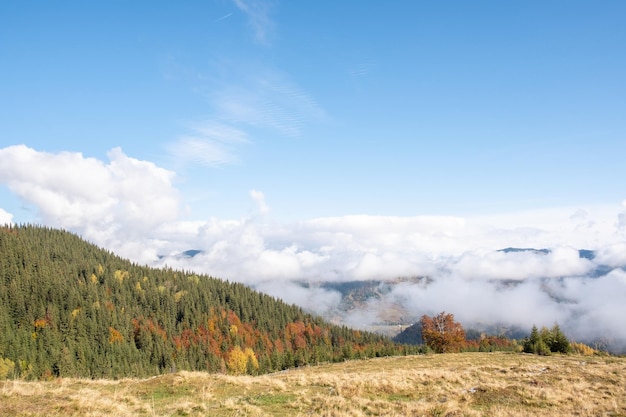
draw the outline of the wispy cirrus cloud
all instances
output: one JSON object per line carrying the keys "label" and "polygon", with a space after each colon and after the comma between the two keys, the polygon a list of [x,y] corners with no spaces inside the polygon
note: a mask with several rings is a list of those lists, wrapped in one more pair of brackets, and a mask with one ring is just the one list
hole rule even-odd
{"label": "wispy cirrus cloud", "polygon": [[309,124],[326,121],[329,117],[317,101],[289,77],[280,71],[258,65],[252,73],[234,68],[225,72],[231,74],[229,78],[215,82],[208,97],[210,115],[205,121],[194,123],[187,134],[182,135],[165,146],[169,153],[180,162],[216,167],[237,162],[239,147],[251,142],[268,133],[272,136],[278,135],[295,138],[301,136]]}
{"label": "wispy cirrus cloud", "polygon": [[232,16],[233,13],[228,13],[214,20],[213,23],[216,23],[226,19]]}
{"label": "wispy cirrus cloud", "polygon": [[[299,137],[307,124],[327,119],[326,113],[313,97],[288,74],[278,69],[233,54],[214,57],[209,68],[191,69],[173,59],[170,66],[173,74],[167,74],[170,79],[180,78],[192,82],[194,91],[205,96],[208,106],[205,122],[197,123],[190,130],[165,147],[178,162],[215,167],[238,161],[238,148],[242,143],[255,141],[262,135],[269,132],[271,136]],[[232,0],[237,9],[245,14],[253,29],[256,42],[268,46],[275,24],[269,15],[274,4],[272,0]],[[232,12],[219,17],[215,22],[230,18]]]}
{"label": "wispy cirrus cloud", "polygon": [[287,136],[295,137],[300,135],[307,123],[324,120],[328,116],[316,100],[299,86],[287,75],[277,70],[265,67],[257,67],[253,74],[243,74],[234,82],[227,83],[211,95],[210,100],[216,118],[223,121],[234,125],[252,127],[274,131]]}
{"label": "wispy cirrus cloud", "polygon": [[179,137],[176,141],[167,145],[168,151],[177,159],[184,162],[189,162],[205,166],[214,167],[232,163],[238,160],[236,152],[237,146],[248,142],[247,134],[242,130],[229,125],[212,121],[200,124],[193,128],[190,134]]}
{"label": "wispy cirrus cloud", "polygon": [[234,162],[237,158],[233,151],[223,144],[223,143],[202,137],[194,136],[183,136],[167,146],[171,154],[180,160],[210,167],[215,167]]}
{"label": "wispy cirrus cloud", "polygon": [[274,23],[269,14],[272,6],[270,2],[262,0],[233,0],[234,3],[239,10],[246,14],[253,29],[256,42],[265,45],[269,45],[270,43],[274,28]]}
{"label": "wispy cirrus cloud", "polygon": [[619,214],[617,222],[617,226],[620,231],[626,236],[626,201],[625,199],[622,203],[622,205],[623,211]]}
{"label": "wispy cirrus cloud", "polygon": [[264,193],[260,191],[253,189],[251,190],[250,191],[250,196],[257,204],[260,213],[262,214],[266,214],[268,213],[270,209],[266,202]]}

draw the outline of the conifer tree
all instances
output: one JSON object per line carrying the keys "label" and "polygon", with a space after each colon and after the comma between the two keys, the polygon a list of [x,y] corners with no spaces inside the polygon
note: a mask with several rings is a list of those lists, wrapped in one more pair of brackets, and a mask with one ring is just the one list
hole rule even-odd
{"label": "conifer tree", "polygon": [[331,325],[275,298],[254,291],[241,284],[169,269],[153,269],[133,264],[82,240],[68,232],[33,226],[13,226],[0,229],[0,359],[14,363],[13,376],[23,378],[66,376],[97,378],[102,377],[147,376],[179,369],[227,372],[230,352],[237,346],[245,356],[245,365],[232,368],[250,373],[266,372],[319,361],[337,361],[352,357],[398,354],[404,350],[382,336]]}

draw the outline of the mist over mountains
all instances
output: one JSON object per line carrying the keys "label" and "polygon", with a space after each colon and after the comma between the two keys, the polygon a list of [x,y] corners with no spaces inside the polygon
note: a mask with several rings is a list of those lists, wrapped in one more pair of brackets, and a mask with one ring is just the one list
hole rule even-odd
{"label": "mist over mountains", "polygon": [[[348,215],[281,222],[271,218],[272,210],[262,191],[250,190],[250,215],[236,219],[188,219],[173,173],[149,161],[128,157],[119,147],[110,151],[108,163],[73,152],[45,153],[21,145],[0,149],[0,179],[34,213],[40,224],[68,230],[131,261],[155,267],[170,267],[239,282],[317,313],[360,328],[387,321],[410,322],[421,315],[449,311],[464,325],[498,323],[529,329],[533,324],[551,326],[557,321],[569,337],[583,341],[608,338],[622,344],[626,339],[626,329],[620,322],[626,314],[626,204],[554,208],[486,215],[420,215],[414,216]],[[362,298],[348,306],[341,286],[351,282],[376,283],[375,296]],[[13,214],[4,209],[0,214],[0,223],[13,222]],[[509,250],[505,248],[533,248],[537,250]]]}
{"label": "mist over mountains", "polygon": [[[596,344],[617,351],[623,351],[626,340],[620,316],[625,293],[626,275],[626,264],[618,265],[609,262],[615,257],[607,250],[602,252],[585,249],[559,248],[552,249],[518,248],[509,247],[501,250],[468,253],[434,262],[429,275],[380,278],[365,280],[308,280],[266,281],[250,284],[254,288],[295,303],[332,321],[358,328],[394,334],[394,329],[417,322],[422,314],[431,315],[443,310],[453,313],[468,328],[518,335],[529,330],[532,325],[549,326],[557,323],[574,339]],[[195,250],[181,253],[178,259],[202,256],[206,252]]]}
{"label": "mist over mountains", "polygon": [[347,359],[415,353],[420,349],[396,345],[391,340],[375,334],[333,325],[294,306],[253,290],[239,283],[228,282],[201,274],[140,266],[86,242],[70,232],[34,226],[2,226],[0,233],[0,378],[48,378],[57,377],[117,378],[155,375],[180,370],[258,374],[327,361],[342,361]]}

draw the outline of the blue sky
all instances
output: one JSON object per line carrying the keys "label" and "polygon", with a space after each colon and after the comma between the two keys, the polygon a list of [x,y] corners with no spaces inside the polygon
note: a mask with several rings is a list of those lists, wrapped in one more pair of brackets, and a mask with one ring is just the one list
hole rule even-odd
{"label": "blue sky", "polygon": [[[626,3],[622,1],[323,1],[208,0],[172,2],[158,1],[0,1],[0,222],[33,222],[65,228],[132,260],[160,267],[163,263],[244,282],[313,309],[335,303],[337,294],[313,293],[287,285],[295,280],[381,279],[429,275],[441,284],[441,292],[415,287],[416,299],[432,300],[432,310],[460,308],[457,297],[467,282],[501,306],[517,301],[528,308],[525,317],[552,324],[559,313],[566,320],[583,316],[596,323],[623,316],[626,288],[626,192]],[[564,313],[543,298],[539,278],[573,276],[570,286],[555,288],[590,310],[602,299],[606,309],[585,316],[579,309]],[[487,280],[530,279],[526,293],[503,295]],[[591,291],[579,280],[594,270],[593,262],[617,268]],[[555,248],[553,256],[519,255],[493,252],[506,246]],[[454,311],[468,320],[491,314],[479,298],[475,310]],[[577,259],[580,247],[597,251],[596,261]],[[190,248],[204,251],[191,260],[177,255]],[[536,303],[523,303],[532,294]]]}
{"label": "blue sky", "polygon": [[[178,184],[196,216],[238,217],[250,212],[248,189],[263,190],[275,216],[288,219],[351,214],[407,215],[487,213],[580,204],[618,204],[626,195],[624,155],[626,151],[626,60],[624,55],[626,6],[623,2],[418,2],[269,2],[244,0],[171,2],[4,2],[0,8],[0,43],[2,58],[0,114],[0,145],[24,144],[42,152],[72,151],[105,160],[107,151],[120,146],[125,154],[176,171]],[[197,132],[208,127],[234,131],[236,139]],[[194,138],[194,158],[186,152],[184,138]],[[16,218],[28,218],[17,209]]]}

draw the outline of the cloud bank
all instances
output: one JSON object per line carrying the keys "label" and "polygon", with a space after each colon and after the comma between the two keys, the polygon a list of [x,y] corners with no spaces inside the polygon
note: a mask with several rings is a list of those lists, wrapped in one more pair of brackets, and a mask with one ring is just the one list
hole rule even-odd
{"label": "cloud bank", "polygon": [[40,223],[73,231],[88,239],[110,248],[115,247],[129,257],[146,259],[154,254],[136,253],[151,249],[141,249],[143,241],[157,238],[159,227],[177,219],[179,210],[179,194],[172,185],[173,173],[150,162],[130,158],[117,147],[108,153],[108,163],[71,152],[52,153],[40,152],[22,145],[0,149],[0,181],[27,204],[36,207]]}
{"label": "cloud bank", "polygon": [[[179,209],[183,199],[173,184],[175,174],[150,162],[128,157],[119,147],[110,151],[106,162],[77,153],[46,153],[21,145],[0,149],[0,183],[37,210],[39,223],[71,230],[99,245],[139,263],[193,270],[229,280],[239,281],[320,314],[335,313],[342,299],[338,291],[318,283],[377,280],[396,284],[381,296],[342,316],[347,323],[363,326],[380,319],[381,310],[400,305],[409,318],[445,310],[453,313],[464,323],[506,323],[527,328],[533,324],[549,326],[557,322],[574,338],[587,339],[609,335],[617,341],[626,342],[626,330],[620,321],[626,313],[626,233],[625,228],[626,204],[606,207],[566,208],[487,217],[422,216],[402,217],[358,215],[313,219],[287,224],[272,221],[264,192],[251,189],[250,198],[257,203],[259,214],[248,218],[183,220]],[[550,251],[500,251],[504,248],[546,248]],[[11,221],[13,215],[0,208],[0,222]],[[580,249],[592,250],[594,256],[580,256]],[[184,253],[191,249],[202,251],[193,257]]]}

